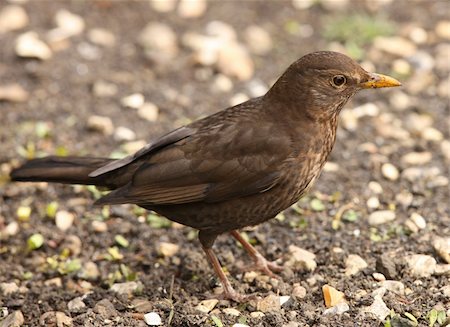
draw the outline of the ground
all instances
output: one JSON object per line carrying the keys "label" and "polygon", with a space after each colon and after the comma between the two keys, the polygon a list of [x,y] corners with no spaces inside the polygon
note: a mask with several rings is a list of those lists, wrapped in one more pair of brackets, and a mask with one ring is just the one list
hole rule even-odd
{"label": "ground", "polygon": [[[28,326],[46,325],[103,326],[146,326],[141,315],[156,311],[165,326],[231,326],[237,323],[253,326],[433,326],[444,325],[450,304],[448,257],[435,245],[450,235],[449,176],[450,155],[449,82],[449,4],[445,1],[380,1],[208,2],[205,8],[189,0],[167,10],[147,1],[18,1],[14,5],[24,9],[29,20],[12,28],[0,18],[0,143],[0,319],[10,313],[0,325],[9,327],[8,318]],[[361,92],[348,105],[341,118],[337,143],[324,172],[309,195],[272,221],[242,231],[263,254],[285,266],[279,280],[241,271],[250,259],[229,235],[220,236],[214,248],[237,290],[266,299],[241,304],[220,300],[213,309],[198,310],[199,302],[213,298],[219,285],[200,248],[195,231],[129,205],[100,208],[92,205],[99,191],[91,188],[38,183],[9,183],[8,172],[26,158],[48,154],[122,156],[167,131],[252,96],[261,95],[292,61],[309,52],[326,49],[346,52],[362,62],[367,69],[390,75],[402,80],[403,88]],[[19,57],[16,45],[19,35],[32,30],[50,47],[52,57],[37,59]],[[341,314],[326,314],[322,285],[329,285],[344,293],[349,309]],[[62,34],[49,35],[63,9],[82,18],[69,25],[72,16],[61,18]],[[152,105],[126,103],[122,98],[137,93],[160,109],[157,113]],[[163,27],[146,39],[141,34],[148,23],[162,23]],[[299,247],[316,255],[308,267],[296,253]],[[366,264],[349,273],[351,255],[358,255]],[[264,306],[272,298],[269,294],[290,297],[281,307],[277,303]],[[221,61],[215,57],[222,43],[230,50]],[[116,291],[121,283],[134,281],[126,291]],[[423,255],[422,260],[414,268],[413,255]],[[382,303],[378,318],[372,303]],[[383,282],[384,278],[401,282],[390,286]],[[95,37],[94,28],[102,28],[105,34]],[[13,4],[1,2],[0,13]],[[201,50],[212,56],[211,62],[203,57]],[[18,83],[20,91],[5,88]],[[199,43],[192,39],[210,35]],[[97,124],[92,116],[104,117]],[[256,25],[259,34],[247,28]],[[131,134],[118,126],[134,130]]]}

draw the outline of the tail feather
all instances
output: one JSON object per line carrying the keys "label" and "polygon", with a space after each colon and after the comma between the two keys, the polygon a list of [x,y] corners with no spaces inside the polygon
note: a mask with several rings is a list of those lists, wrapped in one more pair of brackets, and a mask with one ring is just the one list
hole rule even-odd
{"label": "tail feather", "polygon": [[29,181],[36,182],[40,181],[61,183],[68,184],[76,184],[93,185],[111,187],[111,182],[106,177],[89,177],[89,173],[113,161],[115,159],[103,158],[81,157],[62,157],[51,156],[42,158],[30,160],[21,166],[13,170],[10,175],[12,181]]}

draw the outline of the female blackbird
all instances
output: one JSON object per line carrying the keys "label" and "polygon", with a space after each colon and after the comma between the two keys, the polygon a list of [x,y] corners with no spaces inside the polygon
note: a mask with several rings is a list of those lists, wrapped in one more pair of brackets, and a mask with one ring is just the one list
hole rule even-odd
{"label": "female blackbird", "polygon": [[334,52],[322,51],[305,55],[290,66],[266,94],[229,108],[168,133],[130,156],[119,160],[87,157],[48,157],[29,161],[11,172],[11,178],[15,181],[42,181],[105,186],[114,190],[96,202],[101,205],[131,203],[159,213],[174,221],[198,229],[200,242],[207,257],[221,281],[225,298],[241,301],[246,298],[233,289],[212,249],[213,243],[219,234],[228,232],[241,243],[255,261],[254,267],[272,276],[272,271],[278,271],[282,268],[267,260],[252,246],[242,238],[237,230],[246,226],[259,224],[272,218],[297,201],[311,186],[318,177],[335,143],[338,115],[345,103],[360,89],[400,86],[400,82],[390,77],[368,72],[347,56]]}

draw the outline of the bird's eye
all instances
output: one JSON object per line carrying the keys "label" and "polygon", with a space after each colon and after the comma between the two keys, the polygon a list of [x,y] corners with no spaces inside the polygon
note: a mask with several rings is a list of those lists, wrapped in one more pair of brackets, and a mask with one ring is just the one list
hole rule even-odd
{"label": "bird's eye", "polygon": [[332,78],[332,82],[333,86],[339,87],[345,84],[346,82],[346,77],[342,75],[337,75]]}

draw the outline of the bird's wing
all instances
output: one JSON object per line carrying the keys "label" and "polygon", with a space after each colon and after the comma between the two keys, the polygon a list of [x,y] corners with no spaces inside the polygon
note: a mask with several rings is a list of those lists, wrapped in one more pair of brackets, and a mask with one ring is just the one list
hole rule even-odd
{"label": "bird's wing", "polygon": [[142,162],[134,173],[131,180],[127,185],[112,192],[99,200],[99,204],[126,203],[132,203],[144,205],[159,205],[178,204],[194,202],[218,202],[237,197],[244,196],[266,191],[276,185],[281,173],[278,168],[280,162],[288,158],[291,152],[290,141],[286,139],[286,135],[277,130],[275,124],[267,122],[258,125],[239,117],[239,122],[229,117],[215,125],[204,121],[195,133],[174,143],[169,147],[160,148],[149,156],[141,156],[137,162]]}

